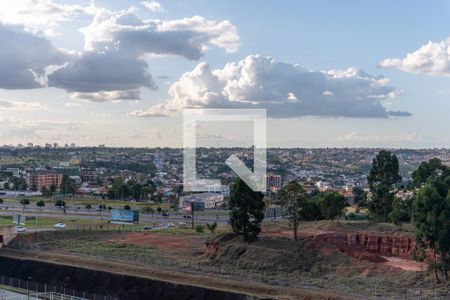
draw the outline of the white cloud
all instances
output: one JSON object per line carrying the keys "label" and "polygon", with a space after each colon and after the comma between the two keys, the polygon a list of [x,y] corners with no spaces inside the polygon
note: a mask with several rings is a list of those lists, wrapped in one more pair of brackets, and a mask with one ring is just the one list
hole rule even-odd
{"label": "white cloud", "polygon": [[163,117],[167,116],[166,113],[163,112],[164,108],[162,104],[159,104],[145,111],[141,110],[137,110],[129,113],[126,115],[129,117]]}
{"label": "white cloud", "polygon": [[43,120],[35,120],[12,118],[6,118],[0,117],[0,125],[2,129],[0,132],[0,138],[10,142],[26,139],[30,141],[38,142],[42,143],[43,139],[56,136],[62,137],[67,136],[67,133],[77,132],[85,124],[81,122],[67,121]]}
{"label": "white cloud", "polygon": [[17,101],[1,100],[0,98],[0,111],[31,111],[44,110],[48,107],[38,102],[25,102]]}
{"label": "white cloud", "polygon": [[430,75],[439,76],[450,76],[450,38],[437,43],[429,41],[428,43],[422,46],[417,50],[411,53],[409,53],[403,58],[391,58],[381,61],[379,65],[384,68],[395,68],[406,72]]}
{"label": "white cloud", "polygon": [[76,102],[69,102],[64,104],[66,105],[64,106],[69,107],[77,107],[81,106],[81,104]]}
{"label": "white cloud", "polygon": [[128,136],[133,139],[161,139],[162,137],[161,133],[159,130],[155,129],[151,128],[153,129],[148,129],[141,132],[135,133],[126,133],[125,136]]}
{"label": "white cloud", "polygon": [[150,55],[173,55],[182,56],[188,59],[196,60],[203,56],[211,44],[224,49],[228,52],[235,51],[239,45],[239,39],[235,27],[228,21],[220,21],[208,20],[199,16],[177,20],[164,21],[158,20],[144,20],[137,16],[134,9],[123,11],[113,12],[105,10],[99,11],[90,25],[81,29],[85,37],[85,51],[70,63],[49,75],[49,85],[67,90],[68,92],[75,93],[72,97],[98,101],[104,101],[124,99],[139,99],[139,94],[137,90],[141,87],[156,89],[145,58]]}
{"label": "white cloud", "polygon": [[96,102],[114,101],[127,100],[136,100],[140,99],[140,95],[139,90],[134,90],[112,91],[96,92],[88,93],[77,92],[71,93],[71,98],[74,99],[88,100]]}
{"label": "white cloud", "polygon": [[375,135],[367,135],[361,134],[357,132],[351,132],[341,137],[337,138],[337,141],[351,142],[352,141],[363,141],[382,142],[401,141],[406,142],[427,141],[431,141],[434,139],[427,137],[420,133],[414,132],[407,132],[394,135],[385,135],[381,136]]}
{"label": "white cloud", "polygon": [[74,19],[81,15],[91,15],[96,13],[98,9],[95,5],[84,6],[68,4],[58,4],[51,0],[16,0],[12,1],[0,1],[0,22],[6,24],[24,25],[28,30],[36,32],[42,31],[49,35],[55,35],[55,28],[60,24]]}
{"label": "white cloud", "polygon": [[144,1],[140,3],[151,11],[154,12],[159,12],[163,11],[163,7],[162,6],[159,2],[155,1]]}
{"label": "white cloud", "polygon": [[288,95],[287,100],[291,102],[297,102],[298,100],[298,99],[296,95],[293,94],[295,93],[289,92]]}
{"label": "white cloud", "polygon": [[328,90],[327,90],[323,92],[323,95],[328,96],[333,96],[334,94],[334,93]]}
{"label": "white cloud", "polygon": [[[308,115],[323,116],[368,117],[388,117],[390,114],[381,103],[380,99],[390,98],[397,91],[394,87],[387,85],[388,81],[384,78],[373,76],[355,68],[350,68],[346,70],[310,71],[297,65],[276,61],[272,58],[258,55],[251,55],[238,62],[229,63],[222,69],[211,70],[207,63],[202,62],[193,70],[184,74],[169,87],[169,99],[165,102],[152,107],[147,111],[133,111],[128,116],[147,117],[178,112],[185,108],[267,108],[269,115],[273,117],[295,117]],[[324,91],[333,91],[333,98],[328,95],[324,95]],[[301,101],[292,101],[293,97],[300,97]],[[399,115],[403,112],[393,112]]]}

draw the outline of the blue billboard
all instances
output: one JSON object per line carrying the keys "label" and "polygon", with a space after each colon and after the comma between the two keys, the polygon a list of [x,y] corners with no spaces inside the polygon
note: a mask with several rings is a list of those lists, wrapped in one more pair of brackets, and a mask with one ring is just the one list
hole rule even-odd
{"label": "blue billboard", "polygon": [[112,209],[110,215],[110,223],[117,224],[135,224],[139,223],[139,212],[134,210],[114,209]]}

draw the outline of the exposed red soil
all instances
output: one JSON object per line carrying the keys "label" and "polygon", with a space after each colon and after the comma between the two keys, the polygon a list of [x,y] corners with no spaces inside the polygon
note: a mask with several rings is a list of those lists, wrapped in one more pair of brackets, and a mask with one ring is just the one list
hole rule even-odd
{"label": "exposed red soil", "polygon": [[[337,247],[338,251],[359,261],[366,261],[379,264],[385,266],[396,268],[406,271],[425,271],[427,263],[422,262],[418,262],[413,259],[412,254],[415,244],[415,240],[408,236],[404,235],[373,232],[360,232],[344,230],[338,228],[334,229],[324,229],[309,228],[298,231],[298,237],[309,238],[324,244],[331,244]],[[292,237],[292,230],[271,228],[266,230],[262,233],[267,236],[278,237]],[[325,255],[333,255],[337,249],[329,247],[321,247],[321,253]]]}
{"label": "exposed red soil", "polygon": [[157,234],[155,233],[129,233],[124,236],[124,239],[122,239],[122,235],[118,234],[113,239],[109,240],[116,243],[123,243],[130,244],[143,245],[153,247],[164,250],[185,251],[197,251],[203,249],[204,245],[203,240],[199,239],[185,235]]}

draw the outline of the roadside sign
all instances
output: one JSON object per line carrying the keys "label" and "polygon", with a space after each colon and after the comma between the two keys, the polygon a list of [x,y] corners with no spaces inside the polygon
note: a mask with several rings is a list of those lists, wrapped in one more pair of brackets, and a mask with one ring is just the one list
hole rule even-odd
{"label": "roadside sign", "polygon": [[131,224],[138,224],[139,222],[139,211],[135,210],[111,209],[110,219],[110,223],[115,224],[122,224],[126,225]]}
{"label": "roadside sign", "polygon": [[13,216],[13,223],[17,225],[18,226],[22,226],[20,225],[24,226],[25,224],[25,215],[21,213],[14,213]]}

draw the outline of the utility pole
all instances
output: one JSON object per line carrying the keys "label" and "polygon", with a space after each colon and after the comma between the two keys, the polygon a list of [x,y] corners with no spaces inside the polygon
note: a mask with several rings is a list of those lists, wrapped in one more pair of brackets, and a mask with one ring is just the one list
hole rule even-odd
{"label": "utility pole", "polygon": [[195,205],[194,207],[194,202],[191,202],[191,211],[192,223],[191,221],[192,225],[192,229],[194,229],[194,209]]}

